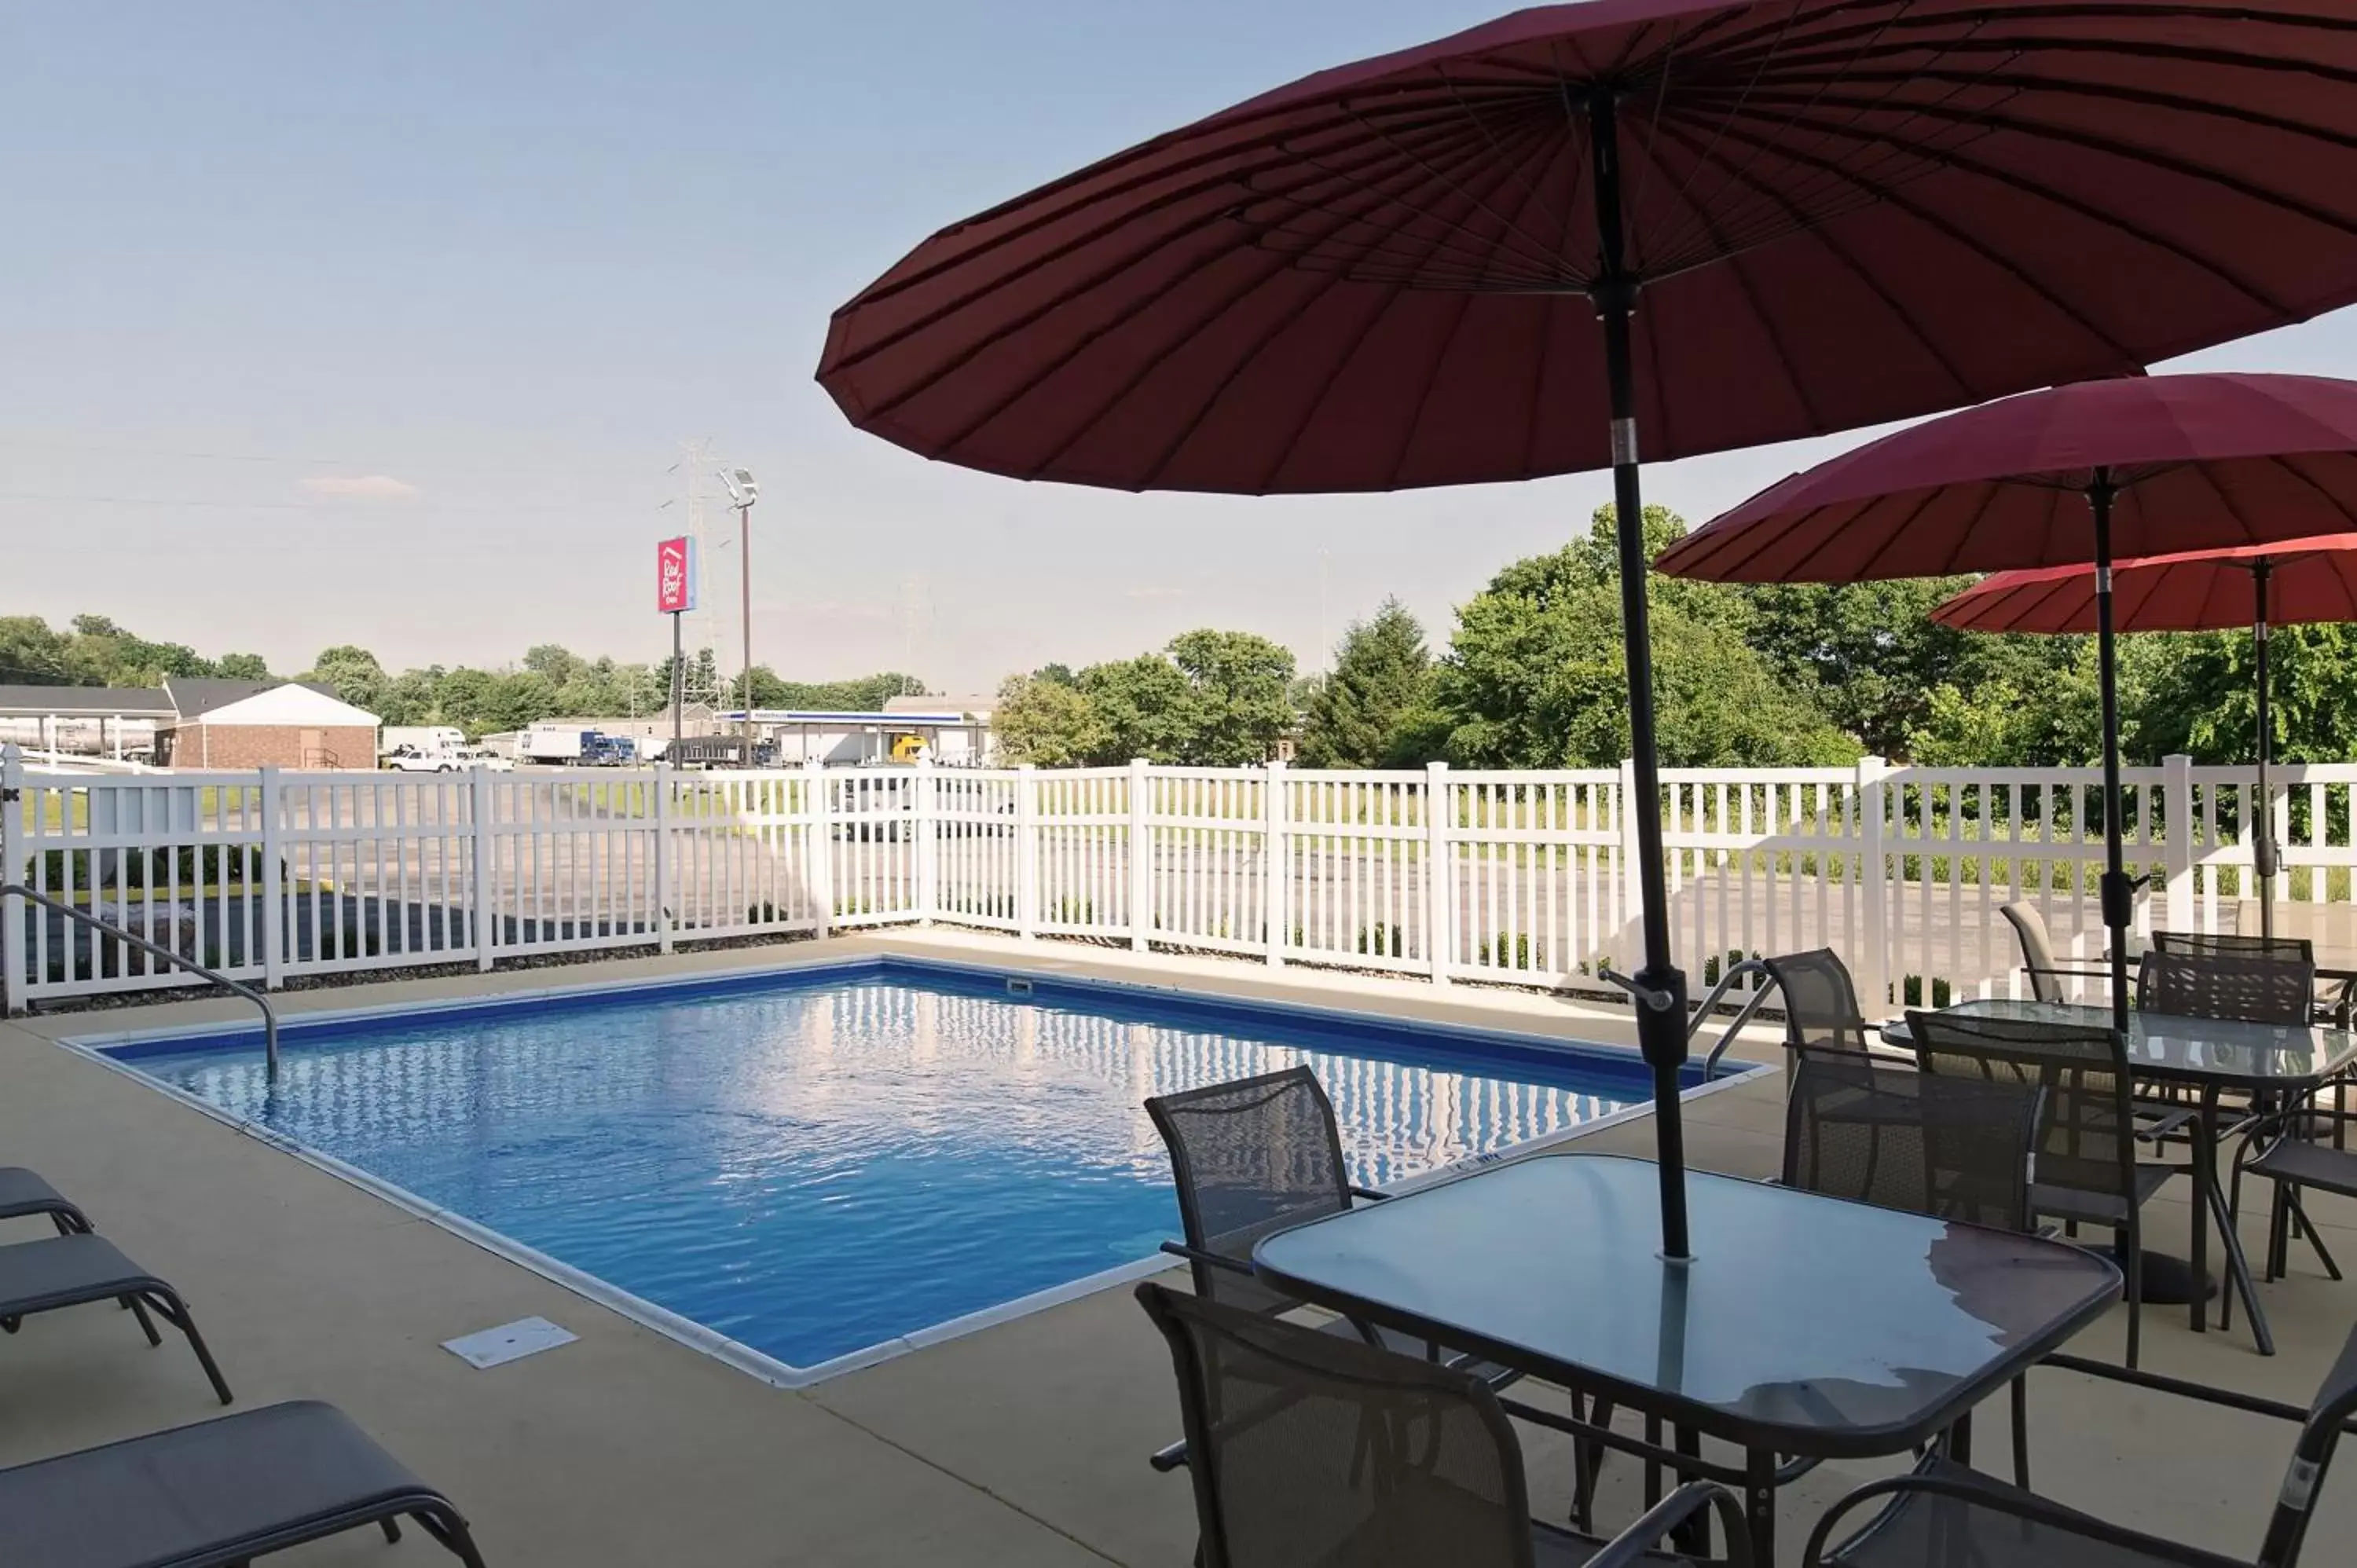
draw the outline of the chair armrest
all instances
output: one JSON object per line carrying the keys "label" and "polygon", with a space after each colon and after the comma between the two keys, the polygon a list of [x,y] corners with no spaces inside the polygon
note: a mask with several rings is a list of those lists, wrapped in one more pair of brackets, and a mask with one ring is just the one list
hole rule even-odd
{"label": "chair armrest", "polygon": [[[1846,1560],[1843,1554],[1827,1554],[1827,1543],[1836,1523],[1868,1502],[1892,1499],[1884,1520],[1910,1495],[1947,1499],[2072,1535],[2081,1539],[2141,1553],[2185,1568],[2249,1568],[2243,1561],[2113,1525],[2011,1487],[1976,1478],[1971,1471],[1946,1470],[1942,1473],[1920,1472],[1877,1480],[1850,1492],[1824,1515],[1812,1531],[1801,1558],[1804,1568],[1833,1568]],[[1878,1521],[1866,1526],[1867,1532],[1878,1528]]]}
{"label": "chair armrest", "polygon": [[1195,1248],[1178,1240],[1166,1240],[1160,1245],[1160,1251],[1195,1262],[1246,1275],[1254,1273],[1250,1264],[1243,1261]]}
{"label": "chair armrest", "polygon": [[[2169,1134],[2183,1128],[2194,1119],[2196,1110],[2189,1107],[2152,1114],[2148,1117],[2138,1115],[2135,1137],[2141,1142],[2157,1142]],[[2149,1106],[2138,1105],[2135,1109],[2140,1112],[2149,1110]]]}
{"label": "chair armrest", "polygon": [[2304,1425],[2311,1414],[2308,1409],[2265,1398],[2178,1379],[2140,1369],[2134,1369],[2058,1352],[2045,1358],[2039,1363],[2253,1413],[2268,1416]]}
{"label": "chair armrest", "polygon": [[1718,1560],[1733,1568],[1753,1568],[1748,1525],[1739,1499],[1727,1487],[1710,1481],[1686,1482],[1619,1534],[1586,1563],[1586,1568],[1628,1568],[1644,1562],[1663,1538],[1708,1508],[1718,1514],[1726,1541],[1726,1554]]}

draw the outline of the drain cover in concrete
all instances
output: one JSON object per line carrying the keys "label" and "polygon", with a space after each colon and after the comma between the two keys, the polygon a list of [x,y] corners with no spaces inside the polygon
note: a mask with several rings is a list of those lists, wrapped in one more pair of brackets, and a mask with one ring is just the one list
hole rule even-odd
{"label": "drain cover in concrete", "polygon": [[531,1316],[445,1342],[443,1347],[481,1370],[575,1341],[578,1336],[543,1317]]}

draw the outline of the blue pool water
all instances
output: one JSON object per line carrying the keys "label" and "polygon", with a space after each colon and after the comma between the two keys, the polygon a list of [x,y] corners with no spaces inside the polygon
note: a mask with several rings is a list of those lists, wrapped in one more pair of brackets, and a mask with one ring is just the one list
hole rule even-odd
{"label": "blue pool water", "polygon": [[794,1367],[814,1363],[1149,1255],[1178,1223],[1164,1151],[1140,1103],[1147,1095],[1308,1062],[1334,1097],[1356,1180],[1375,1186],[1600,1116],[1645,1095],[1641,1069],[1629,1053],[1550,1049],[1525,1040],[1331,1021],[1271,1008],[1042,981],[1029,998],[1009,996],[1005,978],[892,961],[692,989],[669,988],[289,1028],[279,1090],[267,1096],[259,1049],[251,1035],[117,1047],[138,1069]]}

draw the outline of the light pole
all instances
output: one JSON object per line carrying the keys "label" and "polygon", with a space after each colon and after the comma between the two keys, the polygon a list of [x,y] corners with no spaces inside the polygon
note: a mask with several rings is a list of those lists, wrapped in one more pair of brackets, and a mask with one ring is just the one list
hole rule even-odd
{"label": "light pole", "polygon": [[742,668],[739,696],[744,714],[744,733],[748,747],[744,764],[751,765],[755,732],[751,687],[749,513],[758,499],[758,485],[750,470],[741,467],[721,469],[720,478],[729,496],[730,505],[737,510],[740,525],[740,588]]}

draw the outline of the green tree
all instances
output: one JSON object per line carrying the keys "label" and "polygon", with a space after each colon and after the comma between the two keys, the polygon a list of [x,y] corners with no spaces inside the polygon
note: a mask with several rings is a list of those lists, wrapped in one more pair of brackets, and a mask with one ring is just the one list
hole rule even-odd
{"label": "green tree", "polygon": [[[1447,751],[1453,761],[1481,767],[1611,766],[1627,755],[1630,742],[1617,565],[1609,507],[1598,510],[1588,536],[1554,553],[1511,564],[1458,613],[1458,625],[1438,677],[1438,706],[1448,725]],[[1657,734],[1660,759],[1670,766],[1788,766],[1834,763],[1855,758],[1859,748],[1744,640],[1750,612],[1741,591],[1654,577],[1650,580]],[[1664,545],[1684,528],[1674,514],[1648,508],[1648,542]]]}
{"label": "green tree", "polygon": [[1170,661],[1186,682],[1187,694],[1178,713],[1185,729],[1178,746],[1180,761],[1200,766],[1245,766],[1261,762],[1274,755],[1278,739],[1291,729],[1296,718],[1287,693],[1297,666],[1291,650],[1254,633],[1200,628],[1175,637],[1168,647]]}
{"label": "green tree", "polygon": [[[2249,632],[2237,631],[2192,634],[2151,634],[2121,639],[2123,672],[2136,757],[2147,762],[2172,754],[2187,754],[2201,764],[2242,763],[2256,756],[2255,650]],[[2341,762],[2357,756],[2357,626],[2330,624],[2275,628],[2270,639],[2270,715],[2274,757],[2288,762]]]}
{"label": "green tree", "polygon": [[1004,754],[1012,761],[1045,767],[1100,766],[1111,761],[1112,733],[1096,715],[1088,696],[1075,684],[1034,675],[1010,677],[1000,688],[991,723]]}
{"label": "green tree", "polygon": [[67,639],[50,628],[42,618],[32,616],[0,617],[0,682],[28,684],[63,684],[70,679],[67,659]]}
{"label": "green tree", "polygon": [[1435,666],[1419,623],[1396,598],[1386,598],[1371,619],[1351,623],[1337,647],[1333,669],[1308,697],[1300,750],[1302,762],[1318,768],[1374,768],[1411,766],[1426,760],[1413,743],[1427,738],[1431,725],[1416,721],[1430,712],[1436,697]]}
{"label": "green tree", "polygon": [[339,699],[373,713],[381,713],[388,678],[373,653],[353,645],[337,645],[322,650],[315,660],[311,670],[299,679],[323,682],[333,688]]}
{"label": "green tree", "polygon": [[215,671],[221,678],[264,682],[273,679],[265,660],[259,654],[231,652],[224,655],[215,662]]}
{"label": "green tree", "polygon": [[[2069,638],[1993,635],[1949,628],[1931,619],[1931,610],[1975,580],[1966,576],[1836,585],[1770,585],[1748,590],[1752,615],[1748,638],[1788,679],[1810,691],[1828,716],[1874,753],[1896,758],[1914,757],[1910,736],[1941,726],[1930,724],[1934,695],[1944,687],[1960,693],[2034,689],[2061,675],[2082,657]],[[1954,717],[1952,703],[1943,725]]]}
{"label": "green tree", "polygon": [[1078,685],[1103,731],[1103,744],[1093,759],[1107,764],[1140,757],[1166,765],[1194,761],[1193,746],[1197,731],[1189,680],[1168,657],[1148,653],[1132,659],[1091,665],[1078,673]]}

